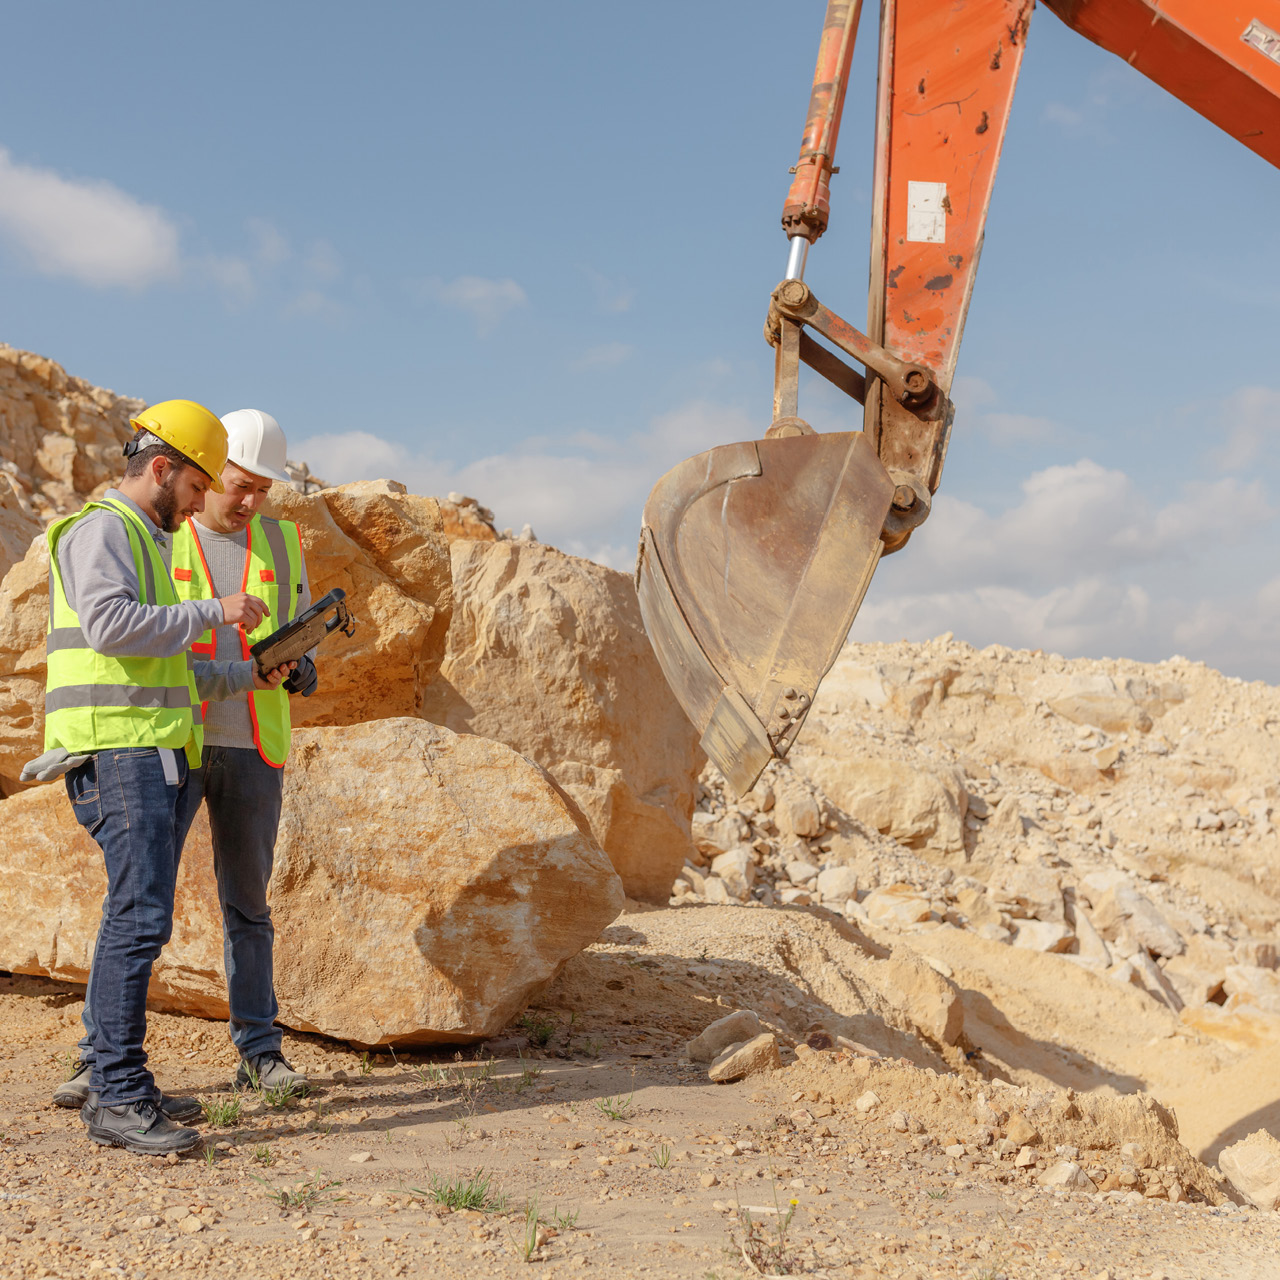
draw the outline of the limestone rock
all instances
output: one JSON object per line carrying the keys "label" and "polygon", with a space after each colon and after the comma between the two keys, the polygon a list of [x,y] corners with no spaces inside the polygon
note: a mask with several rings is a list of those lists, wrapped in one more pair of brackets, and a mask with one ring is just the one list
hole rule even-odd
{"label": "limestone rock", "polygon": [[919,957],[905,948],[898,948],[884,966],[882,976],[877,975],[885,995],[899,1008],[905,1010],[911,1019],[926,1036],[941,1044],[956,1045],[963,1031],[964,1013],[958,988]]}
{"label": "limestone rock", "polygon": [[1040,1134],[1036,1127],[1020,1112],[1016,1112],[1011,1115],[1006,1128],[1006,1138],[1018,1147],[1036,1146],[1040,1141]]}
{"label": "limestone rock", "polygon": [[672,883],[689,851],[695,780],[703,761],[696,733],[668,688],[643,629],[633,582],[627,575],[535,543],[456,541],[452,546],[454,613],[441,675],[427,693],[421,714],[458,732],[478,733],[502,741],[541,764],[578,803],[632,897],[666,903]]}
{"label": "limestone rock", "polygon": [[34,538],[43,534],[43,528],[21,495],[21,491],[11,475],[0,470],[0,578],[7,574],[10,568],[25,557]]}
{"label": "limestone rock", "polygon": [[1015,922],[1013,946],[1046,953],[1058,953],[1070,951],[1075,941],[1075,936],[1067,925],[1056,922],[1024,919]]}
{"label": "limestone rock", "polygon": [[729,1082],[781,1067],[781,1062],[776,1037],[771,1033],[763,1033],[744,1043],[736,1043],[728,1047],[717,1057],[708,1070],[708,1078],[717,1083]]}
{"label": "limestone rock", "polygon": [[291,701],[295,725],[346,725],[369,720],[418,714],[427,688],[443,661],[452,605],[449,556],[436,500],[409,494],[398,481],[380,480],[348,484],[305,495],[279,484],[271,488],[271,514],[298,522],[314,600],[335,587],[342,587],[358,624],[353,638],[336,633],[325,641],[317,656],[319,687],[313,697]]}
{"label": "limestone rock", "polygon": [[876,925],[903,928],[929,919],[931,915],[930,901],[911,885],[895,884],[871,892],[861,904],[871,922]]}
{"label": "limestone rock", "polygon": [[1065,909],[1060,876],[1048,869],[1034,864],[1027,865],[1013,864],[1000,870],[992,879],[989,887],[996,906],[1016,918],[1065,923]]}
{"label": "limestone rock", "polygon": [[20,789],[17,779],[25,762],[44,751],[45,637],[48,620],[48,556],[46,540],[40,535],[32,541],[25,556],[8,571],[0,585],[0,785],[6,792]]}
{"label": "limestone rock", "polygon": [[816,878],[818,897],[824,901],[837,901],[842,903],[846,900],[856,896],[858,889],[858,880],[856,871],[850,866],[829,866],[821,871]]}
{"label": "limestone rock", "polygon": [[731,812],[719,816],[701,812],[692,814],[691,829],[692,839],[698,851],[712,858],[735,847],[748,839],[750,832],[747,822],[739,813]]}
{"label": "limestone rock", "polygon": [[762,1028],[757,1015],[749,1010],[739,1010],[712,1023],[696,1038],[688,1042],[686,1052],[691,1061],[710,1063],[730,1045],[754,1039],[762,1034]]}
{"label": "limestone rock", "polygon": [[1036,1180],[1041,1187],[1063,1187],[1094,1192],[1097,1187],[1079,1165],[1073,1161],[1060,1161],[1047,1168]]}
{"label": "limestone rock", "polygon": [[1144,732],[1150,729],[1154,720],[1185,699],[1185,690],[1177,682],[1167,681],[1158,683],[1135,677],[1116,677],[1102,672],[1092,673],[1079,672],[1060,678],[1047,677],[1036,683],[1035,690],[1058,714],[1075,723],[1093,725],[1109,732],[1136,730]]}
{"label": "limestone rock", "polygon": [[476,499],[457,493],[451,493],[445,498],[438,499],[444,535],[450,543],[460,540],[470,540],[492,542],[498,540],[498,534],[493,522],[493,512],[481,506]]}
{"label": "limestone rock", "polygon": [[806,837],[818,835],[823,827],[819,805],[810,793],[793,791],[785,794],[776,801],[773,816],[780,832],[785,835],[795,835]]}
{"label": "limestone rock", "polygon": [[1114,941],[1123,929],[1127,929],[1141,946],[1160,956],[1172,957],[1183,953],[1186,945],[1181,936],[1169,923],[1150,900],[1126,883],[1119,883],[1097,896],[1093,903],[1093,920],[1100,933],[1109,941]]}
{"label": "limestone rock", "polygon": [[127,420],[144,407],[144,402],[119,396],[69,375],[56,362],[0,343],[0,470],[6,470],[40,522],[77,510],[89,497],[100,496],[122,473],[121,447],[134,433]]}
{"label": "limestone rock", "polygon": [[819,755],[803,749],[792,757],[796,767],[820,786],[827,796],[844,811],[911,848],[930,848],[941,853],[955,853],[964,850],[963,825],[968,797],[957,771],[942,767],[930,768],[890,758]]}
{"label": "limestone rock", "polygon": [[[276,934],[290,942],[276,951],[276,986],[284,1025],[361,1044],[470,1042],[494,1035],[622,910],[622,885],[574,807],[540,769],[500,743],[455,734],[417,719],[385,719],[354,727],[295,730],[272,884]],[[100,851],[75,823],[61,785],[39,787],[3,801],[7,838],[0,847],[0,875],[10,887],[0,919],[0,969],[85,981],[105,884]],[[183,854],[172,937],[154,970],[153,1004],[214,1017],[226,1017],[220,920],[203,809]]]}
{"label": "limestone rock", "polygon": [[1219,1167],[1242,1196],[1259,1209],[1270,1212],[1280,1206],[1280,1140],[1268,1132],[1260,1129],[1222,1151],[1219,1156]]}
{"label": "limestone rock", "polygon": [[1228,997],[1227,1005],[1228,1011],[1247,1006],[1270,1013],[1280,1014],[1280,974],[1271,969],[1245,965],[1229,965],[1225,967],[1223,987]]}

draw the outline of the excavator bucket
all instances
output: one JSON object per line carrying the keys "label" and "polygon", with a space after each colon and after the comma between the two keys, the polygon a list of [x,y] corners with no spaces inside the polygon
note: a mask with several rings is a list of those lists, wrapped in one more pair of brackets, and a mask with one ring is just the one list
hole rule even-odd
{"label": "excavator bucket", "polygon": [[658,481],[645,506],[636,583],[644,624],[670,686],[700,733],[702,748],[740,794],[750,790],[771,758],[785,756],[810,708],[816,691],[844,642],[883,551],[881,535],[895,487],[867,437],[861,432],[785,435],[718,447],[681,463]]}

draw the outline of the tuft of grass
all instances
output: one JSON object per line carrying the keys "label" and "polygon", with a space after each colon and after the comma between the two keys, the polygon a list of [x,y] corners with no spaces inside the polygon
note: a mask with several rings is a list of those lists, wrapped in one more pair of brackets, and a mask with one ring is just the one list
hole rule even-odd
{"label": "tuft of grass", "polygon": [[553,1211],[552,1218],[558,1230],[564,1231],[576,1228],[580,1213],[580,1208],[572,1211],[563,1211],[558,1208]]}
{"label": "tuft of grass", "polygon": [[556,1029],[556,1024],[554,1020],[545,1018],[535,1013],[526,1013],[519,1019],[519,1024],[526,1032],[531,1044],[540,1047],[545,1047],[550,1040]]}
{"label": "tuft of grass", "polygon": [[609,1119],[616,1120],[624,1119],[631,1110],[634,1094],[625,1097],[620,1096],[608,1096],[595,1100],[595,1105],[600,1112]]}
{"label": "tuft of grass", "polygon": [[740,1255],[751,1271],[768,1276],[787,1276],[797,1274],[808,1269],[806,1259],[788,1239],[788,1231],[799,1202],[797,1198],[790,1198],[784,1210],[779,1203],[777,1182],[771,1167],[770,1176],[775,1211],[771,1232],[764,1223],[753,1220],[750,1212],[739,1204],[737,1208],[737,1227],[731,1228],[729,1238],[731,1251]]}
{"label": "tuft of grass", "polygon": [[654,1155],[654,1162],[657,1167],[664,1170],[669,1167],[672,1156],[672,1152],[670,1146],[664,1143],[660,1145]]}
{"label": "tuft of grass", "polygon": [[931,1189],[927,1191],[927,1195],[931,1200],[940,1201],[947,1199],[948,1194],[948,1190],[944,1188],[942,1189]]}
{"label": "tuft of grass", "polygon": [[55,1061],[62,1070],[62,1082],[68,1081],[75,1075],[80,1059],[78,1051],[67,1050],[55,1054]]}
{"label": "tuft of grass", "polygon": [[413,1194],[430,1199],[453,1210],[472,1210],[487,1213],[500,1213],[506,1210],[509,1199],[494,1183],[492,1174],[480,1168],[468,1176],[456,1175],[448,1179],[433,1173],[426,1188],[410,1188]]}
{"label": "tuft of grass", "polygon": [[531,1064],[526,1064],[521,1056],[522,1071],[517,1084],[518,1088],[523,1089],[531,1087],[542,1074],[542,1068]]}
{"label": "tuft of grass", "polygon": [[269,1167],[277,1162],[278,1157],[271,1150],[269,1145],[262,1144],[255,1147],[252,1154],[254,1160],[265,1167]]}
{"label": "tuft of grass", "polygon": [[201,1106],[206,1122],[214,1127],[231,1127],[238,1123],[241,1116],[242,1098],[236,1094],[228,1098],[217,1098],[201,1101]]}
{"label": "tuft of grass", "polygon": [[361,1076],[368,1076],[372,1074],[374,1067],[371,1053],[367,1050],[362,1053],[359,1066]]}
{"label": "tuft of grass", "polygon": [[261,1097],[268,1106],[276,1110],[284,1110],[294,1105],[304,1097],[308,1091],[306,1085],[299,1084],[291,1080],[287,1080],[272,1088],[261,1090]]}
{"label": "tuft of grass", "polygon": [[290,1188],[271,1188],[262,1177],[251,1175],[266,1188],[268,1197],[282,1210],[310,1209],[336,1198],[335,1189],[342,1185],[341,1181],[326,1179],[321,1173],[317,1173]]}
{"label": "tuft of grass", "polygon": [[206,1144],[203,1148],[202,1153],[202,1159],[207,1167],[212,1168],[216,1161],[216,1153],[214,1145],[210,1144]]}
{"label": "tuft of grass", "polygon": [[527,1263],[532,1260],[538,1246],[538,1234],[540,1222],[539,1215],[539,1199],[535,1195],[526,1205],[524,1216],[524,1226],[522,1235],[518,1245],[521,1258]]}
{"label": "tuft of grass", "polygon": [[430,1087],[443,1087],[449,1084],[450,1078],[448,1071],[437,1064],[428,1062],[420,1065],[414,1069],[414,1073],[421,1082]]}

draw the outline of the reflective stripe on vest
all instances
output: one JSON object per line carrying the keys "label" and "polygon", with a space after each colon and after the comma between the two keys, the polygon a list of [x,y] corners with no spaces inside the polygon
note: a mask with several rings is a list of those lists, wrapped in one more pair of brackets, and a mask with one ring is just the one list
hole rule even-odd
{"label": "reflective stripe on vest", "polygon": [[[249,659],[251,645],[273,633],[297,615],[303,563],[298,525],[255,515],[247,526],[248,542],[240,590],[261,598],[271,611],[247,637],[242,627],[238,629],[238,653],[218,652],[215,630],[206,631],[191,649],[201,657]],[[263,760],[277,769],[285,764],[290,744],[291,724],[288,692],[281,688],[273,690],[252,690],[248,699],[255,746]],[[212,579],[199,540],[198,526],[189,519],[174,537],[173,566],[175,591],[182,600],[214,599]]]}
{"label": "reflective stripe on vest", "polygon": [[78,617],[67,601],[56,550],[65,533],[90,511],[105,510],[124,521],[139,586],[139,604],[169,606],[179,603],[152,535],[126,503],[105,499],[88,504],[78,513],[52,524],[46,535],[50,551],[45,750],[61,747],[73,753],[132,747],[185,748],[189,763],[199,767],[203,721],[186,651],[166,658],[111,656],[98,653],[88,644]]}

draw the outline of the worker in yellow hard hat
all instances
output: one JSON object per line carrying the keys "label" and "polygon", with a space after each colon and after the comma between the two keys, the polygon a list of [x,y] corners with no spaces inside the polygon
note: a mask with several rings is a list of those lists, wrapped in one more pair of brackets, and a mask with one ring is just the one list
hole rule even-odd
{"label": "worker in yellow hard hat", "polygon": [[63,775],[76,819],[103,849],[108,885],[86,998],[86,1036],[76,1071],[54,1097],[60,1105],[80,1106],[92,1141],[154,1156],[198,1146],[200,1134],[175,1122],[199,1115],[198,1102],[162,1095],[145,1063],[146,996],[153,963],[171,934],[188,770],[200,767],[203,700],[230,698],[251,688],[275,689],[290,672],[284,667],[261,678],[252,661],[197,661],[189,649],[207,628],[230,623],[256,628],[269,610],[263,599],[242,591],[219,599],[180,602],[170,576],[170,539],[187,516],[202,511],[207,490],[220,492],[228,442],[222,423],[207,408],[187,400],[171,400],[153,406],[130,420],[137,432],[125,446],[126,474],[117,487],[49,528],[50,606],[44,754],[24,767],[23,779],[46,781]]}

